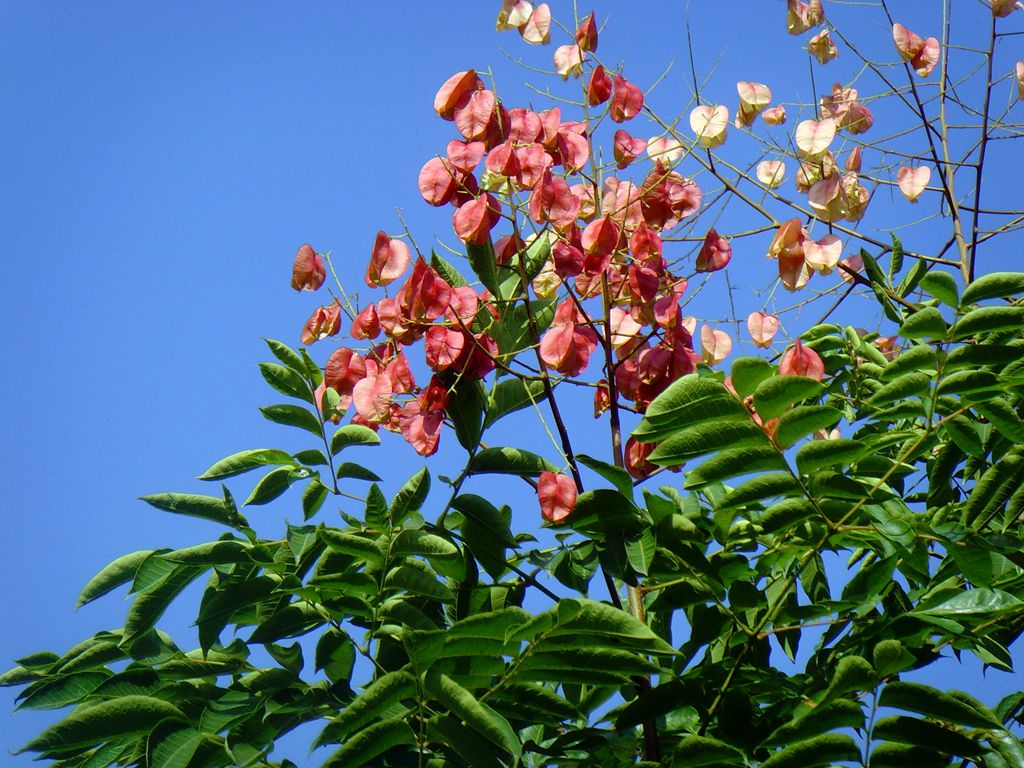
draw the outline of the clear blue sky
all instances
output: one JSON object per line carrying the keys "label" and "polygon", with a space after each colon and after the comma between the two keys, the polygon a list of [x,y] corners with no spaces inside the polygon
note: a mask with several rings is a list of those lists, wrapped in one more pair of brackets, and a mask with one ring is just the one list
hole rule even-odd
{"label": "clear blue sky", "polygon": [[[453,244],[448,212],[424,206],[415,187],[419,167],[454,137],[451,125],[435,118],[431,103],[438,85],[457,69],[493,67],[507,103],[545,102],[521,87],[529,76],[501,52],[547,67],[552,48],[530,49],[513,33],[494,32],[498,0],[468,3],[40,2],[0,2],[0,244],[5,261],[0,316],[4,376],[0,377],[0,432],[5,435],[2,570],[0,664],[42,648],[60,651],[98,630],[120,626],[127,604],[117,594],[72,614],[79,588],[105,563],[133,549],[194,544],[220,535],[214,526],[157,512],[135,499],[146,492],[211,490],[193,478],[219,457],[248,447],[305,447],[260,418],[256,408],[274,401],[254,365],[266,357],[261,336],[294,342],[316,299],[288,288],[292,255],[303,241],[332,252],[345,284],[358,287],[376,230],[399,231],[394,209],[401,208],[421,247],[440,237]],[[697,69],[715,74],[707,87],[734,108],[736,78],[769,82],[785,100],[808,99],[806,56],[785,32],[782,0],[694,1],[691,14]],[[671,62],[675,63],[652,100],[664,115],[686,108],[690,90],[682,2],[612,3],[598,3],[599,16],[611,18],[599,51],[611,62],[627,59],[626,75],[646,88]],[[766,286],[768,271],[761,247],[736,252],[732,281],[742,286],[746,310],[754,308],[750,285]],[[0,749],[16,748],[53,718],[51,713],[2,714]],[[398,439],[388,439],[367,463],[396,468],[388,483],[401,482],[423,463]],[[299,516],[292,501],[253,512],[270,533]],[[850,55],[819,76],[818,90],[857,71]],[[901,4],[908,25],[929,20],[915,0]],[[171,628],[185,626],[198,597],[166,620]],[[570,18],[571,3],[554,0],[555,18]],[[873,22],[871,28],[884,51],[888,30]],[[723,317],[722,305],[697,305],[709,317]],[[26,766],[28,755],[3,762]],[[9,712],[9,688],[0,697]]]}

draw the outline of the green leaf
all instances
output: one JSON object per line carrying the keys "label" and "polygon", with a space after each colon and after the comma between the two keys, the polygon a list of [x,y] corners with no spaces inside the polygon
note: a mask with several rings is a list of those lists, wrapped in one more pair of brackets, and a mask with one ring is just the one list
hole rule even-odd
{"label": "green leaf", "polygon": [[351,462],[343,462],[338,465],[336,473],[337,479],[355,479],[370,482],[381,482],[382,480],[376,473],[361,465]]}
{"label": "green leaf", "polygon": [[672,762],[673,768],[697,768],[703,766],[744,766],[746,763],[741,752],[728,744],[713,738],[695,735],[686,735],[676,746]]}
{"label": "green leaf", "polygon": [[467,467],[467,471],[471,474],[508,474],[526,476],[535,476],[544,471],[558,472],[558,468],[546,459],[532,452],[510,447],[493,447],[483,449],[473,456]]}
{"label": "green leaf", "polygon": [[785,470],[788,466],[783,456],[773,447],[756,448],[726,449],[687,473],[685,487],[694,488],[725,480],[739,475],[770,470]]}
{"label": "green leaf", "polygon": [[800,484],[789,472],[779,472],[756,476],[746,481],[728,493],[718,503],[718,509],[730,507],[745,505],[771,498],[790,495],[801,492]]}
{"label": "green leaf", "polygon": [[930,339],[939,340],[945,338],[948,328],[946,323],[940,311],[934,307],[925,307],[909,316],[900,328],[899,335],[909,339]]}
{"label": "green leaf", "polygon": [[963,394],[975,394],[989,392],[998,392],[1003,389],[1003,385],[994,374],[986,370],[957,370],[943,377],[938,383],[936,391],[940,395]]}
{"label": "green leaf", "polygon": [[283,494],[297,478],[293,475],[293,467],[279,467],[272,470],[259,480],[242,506],[259,505],[269,503]]}
{"label": "green leaf", "polygon": [[232,527],[236,527],[236,515],[228,507],[222,498],[201,495],[174,493],[163,493],[143,496],[139,499],[159,509],[170,512],[210,520]]}
{"label": "green leaf", "polygon": [[1024,422],[1017,414],[1015,409],[1004,400],[1000,399],[993,399],[978,403],[973,407],[976,411],[987,419],[995,427],[997,431],[1010,441],[1019,444],[1024,444]]}
{"label": "green leaf", "polygon": [[314,742],[313,748],[342,741],[350,734],[357,731],[364,733],[374,727],[366,728],[367,724],[381,720],[390,707],[403,700],[413,698],[417,691],[417,681],[408,671],[398,670],[383,674],[375,680],[361,693],[354,698],[324,729]]}
{"label": "green leaf", "polygon": [[624,468],[618,467],[585,454],[577,454],[576,458],[579,463],[595,472],[610,483],[623,494],[631,498],[633,493],[633,479]]}
{"label": "green leaf", "polygon": [[996,272],[979,277],[965,289],[961,301],[961,305],[968,305],[992,298],[1003,298],[1024,293],[1024,273],[1014,272]]}
{"label": "green leaf", "polygon": [[374,482],[371,486],[367,495],[365,515],[365,522],[370,526],[379,529],[386,527],[388,523],[389,510],[386,498],[378,485]]}
{"label": "green leaf", "polygon": [[282,363],[289,368],[300,374],[305,375],[305,365],[302,357],[298,352],[282,342],[265,338],[264,340],[273,355]]}
{"label": "green leaf", "polygon": [[444,537],[419,529],[402,530],[392,543],[391,552],[393,556],[416,555],[426,558],[437,572],[450,578],[461,579],[465,577],[465,567],[461,550],[453,543]]}
{"label": "green leaf", "polygon": [[811,398],[817,398],[823,389],[823,384],[813,379],[801,376],[773,376],[760,383],[754,393],[754,405],[757,412],[762,419],[766,421],[778,417],[788,409],[792,404]]}
{"label": "green leaf", "polygon": [[551,247],[552,243],[546,232],[541,232],[527,247],[525,253],[520,254],[526,274],[528,280],[532,280],[540,273],[550,256]]}
{"label": "green leaf", "polygon": [[207,737],[190,726],[182,724],[174,720],[161,722],[150,735],[147,743],[148,765],[152,768],[187,768],[194,755]]}
{"label": "green leaf", "polygon": [[936,270],[930,270],[920,281],[920,287],[932,296],[948,306],[955,308],[959,305],[958,287],[956,279],[948,273]]}
{"label": "green leaf", "polygon": [[325,502],[329,492],[329,488],[315,478],[306,487],[303,491],[301,500],[304,520],[309,520],[316,514]]}
{"label": "green leaf", "polygon": [[241,474],[260,467],[270,465],[294,465],[294,460],[292,456],[284,451],[273,449],[254,449],[238,452],[215,463],[197,478],[203,480],[217,480]]}
{"label": "green leaf", "polygon": [[377,541],[363,537],[346,533],[330,528],[321,528],[318,535],[330,549],[344,553],[373,565],[382,565],[385,557],[385,551]]}
{"label": "green leaf", "polygon": [[769,448],[770,443],[762,428],[749,420],[720,423],[703,423],[676,432],[659,444],[649,456],[648,460],[661,466],[676,466],[696,457],[725,449],[758,448]]}
{"label": "green leaf", "polygon": [[162,700],[143,696],[128,696],[73,710],[64,720],[46,729],[14,754],[19,754],[26,751],[43,752],[52,752],[90,746],[119,737],[148,732],[161,721],[167,719],[186,721],[184,714],[175,706]]}
{"label": "green leaf", "polygon": [[82,701],[100,685],[110,677],[110,673],[105,669],[101,671],[87,671],[66,675],[49,676],[30,686],[19,695],[18,709],[48,709],[61,708]]}
{"label": "green leaf", "polygon": [[483,244],[467,243],[467,254],[470,265],[476,275],[485,288],[497,299],[507,298],[500,293],[499,283],[493,245],[489,239]]}
{"label": "green leaf", "polygon": [[957,618],[963,616],[993,616],[1006,612],[1018,610],[1024,602],[1010,593],[1003,590],[980,587],[969,590],[944,590],[937,595],[922,602],[915,608],[914,613]]}
{"label": "green leaf", "polygon": [[931,722],[903,715],[880,718],[874,725],[872,733],[873,738],[894,742],[904,743],[938,751],[944,754],[971,757],[977,756],[980,752],[980,745],[957,732]]}
{"label": "green leaf", "polygon": [[575,507],[567,523],[575,530],[600,538],[612,534],[636,534],[649,524],[641,511],[632,501],[631,494],[628,496],[617,490],[601,488],[579,494]]}
{"label": "green leaf", "polygon": [[809,474],[821,468],[842,464],[847,465],[854,463],[870,453],[871,449],[860,441],[845,438],[814,441],[806,443],[799,448],[796,455],[796,463],[799,471],[803,474]]}
{"label": "green leaf", "polygon": [[424,467],[406,482],[393,498],[389,508],[390,517],[394,525],[400,525],[407,516],[416,512],[421,508],[430,490],[430,476],[428,470]]}
{"label": "green leaf", "polygon": [[281,394],[303,400],[315,406],[316,405],[311,388],[303,376],[290,368],[275,363],[259,363],[259,369],[262,376],[269,385]]}
{"label": "green leaf", "polygon": [[905,297],[911,293],[919,284],[922,278],[927,274],[930,265],[926,262],[922,260],[916,260],[911,268],[900,282],[896,290],[897,294],[901,297]]}
{"label": "green leaf", "polygon": [[250,552],[253,546],[247,542],[236,540],[219,540],[181,549],[159,553],[155,556],[172,562],[193,565],[215,565],[251,562]]}
{"label": "green leaf", "polygon": [[852,655],[841,658],[837,664],[823,701],[830,701],[853,692],[871,691],[877,686],[878,678],[876,671],[863,657]]}
{"label": "green leaf", "polygon": [[498,508],[485,498],[474,494],[461,494],[450,502],[452,508],[491,532],[491,536],[509,548],[513,548],[518,546],[517,542],[510,530],[508,522],[504,520]]}
{"label": "green leaf", "polygon": [[902,268],[904,259],[904,251],[900,239],[895,233],[891,233],[891,237],[893,244],[891,254],[889,272],[888,276],[890,281],[894,280]]}
{"label": "green leaf", "polygon": [[401,565],[390,570],[385,578],[384,585],[386,589],[399,589],[436,600],[442,602],[453,602],[455,597],[450,589],[425,570],[407,565]]}
{"label": "green leaf", "polygon": [[368,764],[376,758],[395,747],[403,745],[412,745],[416,743],[416,736],[409,724],[404,718],[380,720],[369,726],[350,739],[323,763],[322,768],[357,768]]}
{"label": "green leaf", "polygon": [[430,264],[451,287],[460,287],[468,285],[468,282],[453,265],[435,252],[432,251],[431,256]]}
{"label": "green leaf", "polygon": [[633,437],[642,442],[652,442],[660,440],[681,429],[708,422],[749,421],[750,417],[743,405],[719,382],[709,378],[702,378],[695,375],[686,375],[675,381],[650,404],[640,424],[633,432]]}
{"label": "green leaf", "polygon": [[656,550],[656,539],[653,532],[650,528],[646,528],[637,536],[629,538],[625,541],[625,547],[627,559],[630,565],[638,574],[646,576],[654,559]]}
{"label": "green leaf", "polygon": [[487,398],[483,385],[480,381],[470,381],[460,380],[450,392],[445,411],[452,420],[458,441],[467,451],[472,452],[479,446],[482,432]]}
{"label": "green leaf", "polygon": [[924,748],[889,742],[883,742],[876,745],[872,751],[870,758],[870,765],[874,768],[936,768],[950,765],[949,756]]}
{"label": "green leaf", "polygon": [[931,383],[934,377],[923,372],[915,371],[898,377],[884,385],[868,398],[868,403],[876,407],[897,401],[901,401],[914,397],[925,397],[929,391]]}
{"label": "green leaf", "polygon": [[430,739],[455,751],[464,760],[466,765],[482,768],[504,768],[504,763],[498,759],[493,747],[473,730],[463,725],[458,718],[434,716],[427,722],[427,733]]}
{"label": "green leaf", "polygon": [[939,433],[941,437],[952,440],[966,454],[979,457],[984,455],[985,451],[978,433],[972,421],[964,416],[956,416],[947,420],[940,429]]}
{"label": "green leaf", "polygon": [[769,758],[760,763],[760,768],[813,768],[843,761],[860,762],[860,750],[851,737],[842,734],[828,733],[792,744],[770,755]]}
{"label": "green leaf", "polygon": [[474,695],[448,676],[440,672],[435,668],[430,668],[422,679],[425,689],[454,715],[462,720],[477,733],[498,747],[514,756],[519,756],[521,747],[510,726],[504,719],[490,708],[478,701]]}
{"label": "green leaf", "polygon": [[902,352],[891,362],[886,366],[882,376],[883,380],[890,381],[904,374],[919,371],[925,371],[934,372],[937,368],[937,356],[934,348],[926,344],[914,344]]}
{"label": "green leaf", "polygon": [[546,396],[543,381],[526,381],[515,377],[503,379],[496,384],[489,398],[484,426],[485,429],[490,426],[504,416],[543,401]]}
{"label": "green leaf", "polygon": [[79,596],[75,606],[76,610],[82,606],[106,594],[133,579],[139,567],[155,550],[141,550],[121,556],[107,565],[88,582]]}
{"label": "green leaf", "polygon": [[864,711],[858,702],[842,698],[829,701],[825,701],[793,720],[780,726],[763,742],[761,746],[779,746],[789,744],[840,728],[848,728],[863,729],[865,719]]}
{"label": "green leaf", "polygon": [[776,373],[776,368],[767,361],[760,358],[748,357],[736,359],[731,368],[731,380],[734,388],[739,396],[744,398],[753,394],[759,384]]}
{"label": "green leaf", "polygon": [[1013,492],[1019,488],[1024,477],[1024,449],[1018,447],[1006,453],[1002,458],[987,469],[978,480],[971,492],[962,515],[963,523],[973,528],[978,528],[989,521],[1000,509]]}
{"label": "green leaf", "polygon": [[802,497],[786,498],[768,507],[757,520],[763,533],[768,534],[777,534],[789,529],[808,519],[818,515],[818,511],[810,501]]}
{"label": "green leaf", "polygon": [[276,404],[259,408],[262,415],[271,422],[303,429],[320,438],[321,434],[322,424],[318,416],[304,407],[292,404]]}
{"label": "green leaf", "polygon": [[889,639],[878,642],[873,651],[873,665],[879,677],[884,678],[911,668],[916,664],[916,658],[903,645],[899,640]]}
{"label": "green leaf", "polygon": [[994,307],[982,307],[969,312],[956,322],[951,331],[951,337],[955,340],[963,339],[980,333],[990,333],[998,331],[1014,331],[1024,327],[1024,307],[1010,306],[996,306]]}
{"label": "green leaf", "polygon": [[336,455],[346,447],[360,445],[377,445],[381,442],[379,435],[370,428],[356,424],[348,424],[336,430],[331,439],[331,455]]}
{"label": "green leaf", "polygon": [[647,625],[625,612],[610,605],[583,598],[563,598],[551,611],[557,619],[557,625],[546,632],[548,637],[573,637],[583,641],[585,647],[597,647],[592,636],[609,639],[614,648],[631,647],[654,654],[677,655],[677,651],[651,630]]}
{"label": "green leaf", "polygon": [[812,406],[798,406],[782,414],[776,429],[776,441],[783,448],[788,448],[794,444],[803,437],[814,432],[834,426],[840,419],[842,415],[839,411],[828,406],[810,405]]}
{"label": "green leaf", "polygon": [[984,716],[974,708],[938,689],[922,683],[895,681],[884,686],[878,701],[879,705],[908,711],[953,723],[982,728],[997,728],[1001,727],[999,722]]}

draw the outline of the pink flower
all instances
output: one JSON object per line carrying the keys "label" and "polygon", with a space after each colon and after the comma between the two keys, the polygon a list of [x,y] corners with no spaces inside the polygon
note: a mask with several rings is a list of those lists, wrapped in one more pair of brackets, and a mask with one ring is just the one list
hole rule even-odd
{"label": "pink flower", "polygon": [[939,42],[934,36],[923,40],[916,34],[901,24],[895,23],[892,28],[894,43],[900,55],[904,60],[909,61],[919,76],[926,77],[931,74],[938,61],[940,50]]}
{"label": "pink flower", "polygon": [[568,517],[576,505],[577,491],[573,478],[563,474],[546,471],[541,473],[538,481],[537,490],[542,516],[547,522],[560,523]]}
{"label": "pink flower", "polygon": [[303,290],[314,291],[321,287],[326,277],[326,268],[322,259],[309,244],[304,244],[299,248],[294,260],[291,287],[299,291]]}
{"label": "pink flower", "polygon": [[820,381],[824,376],[825,371],[822,359],[814,350],[804,347],[798,338],[795,345],[787,350],[783,355],[779,365],[779,375],[788,375],[803,376]]}
{"label": "pink flower", "polygon": [[620,123],[632,119],[642,110],[644,103],[643,92],[636,86],[617,74],[613,79],[613,91],[611,103],[609,110],[609,115],[613,122]]}
{"label": "pink flower", "polygon": [[901,192],[909,202],[915,203],[926,188],[931,176],[931,169],[927,166],[912,167],[904,166],[897,171],[897,181]]}
{"label": "pink flower", "polygon": [[389,238],[385,232],[379,231],[376,238],[365,278],[366,284],[371,287],[377,287],[387,285],[402,275],[408,267],[411,259],[408,246],[403,242],[393,238]]}
{"label": "pink flower", "polygon": [[319,307],[308,320],[301,334],[301,343],[308,345],[327,337],[335,335],[340,331],[340,302],[336,299],[331,305]]}
{"label": "pink flower", "polygon": [[780,323],[777,316],[754,311],[748,316],[747,323],[748,330],[755,345],[761,348],[768,348],[778,331]]}
{"label": "pink flower", "polygon": [[707,232],[705,240],[696,260],[696,271],[701,272],[713,272],[724,268],[730,262],[732,254],[732,248],[729,242],[718,234],[713,227]]}

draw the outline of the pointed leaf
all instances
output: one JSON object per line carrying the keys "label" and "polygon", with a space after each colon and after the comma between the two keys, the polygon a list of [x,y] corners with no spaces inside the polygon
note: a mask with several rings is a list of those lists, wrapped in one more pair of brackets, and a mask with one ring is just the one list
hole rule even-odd
{"label": "pointed leaf", "polygon": [[321,436],[322,424],[318,416],[306,408],[291,404],[276,404],[259,408],[263,416],[270,421],[279,424],[301,428],[318,437]]}
{"label": "pointed leaf", "polygon": [[303,376],[290,368],[275,363],[259,363],[259,369],[266,382],[277,391],[288,396],[303,400],[313,405],[316,405],[311,388]]}
{"label": "pointed leaf", "polygon": [[725,449],[758,448],[770,448],[770,443],[762,428],[748,420],[719,423],[704,423],[677,431],[659,444],[649,456],[648,460],[661,466],[676,466],[696,457]]}
{"label": "pointed leaf", "polygon": [[961,305],[968,305],[992,298],[1003,298],[1024,293],[1024,273],[1016,272],[996,272],[979,277],[964,290],[961,300]]}
{"label": "pointed leaf", "polygon": [[975,709],[944,692],[927,684],[901,681],[893,681],[884,687],[879,698],[879,705],[913,712],[952,723],[981,728],[1000,728],[1000,723],[984,716]]}
{"label": "pointed leaf", "polygon": [[770,755],[769,758],[760,763],[760,768],[813,768],[843,761],[860,762],[860,751],[853,739],[845,734],[829,733],[796,742]]}
{"label": "pointed leaf", "polygon": [[235,516],[222,498],[191,494],[171,493],[164,493],[144,496],[139,498],[145,502],[159,509],[170,512],[209,520],[229,526],[235,527]]}
{"label": "pointed leaf", "polygon": [[267,504],[280,496],[298,479],[293,472],[294,466],[276,467],[259,480],[243,504],[245,506]]}
{"label": "pointed leaf", "polygon": [[271,449],[254,449],[238,452],[215,463],[197,478],[203,480],[216,480],[233,476],[267,465],[294,465],[294,458],[285,451]]}
{"label": "pointed leaf", "polygon": [[1013,331],[1024,327],[1024,307],[1012,306],[995,306],[993,307],[982,307],[969,312],[957,321],[951,330],[950,335],[955,340],[962,339],[980,333],[989,333],[999,331]]}
{"label": "pointed leaf", "polygon": [[798,469],[802,474],[810,474],[821,468],[838,465],[848,465],[854,463],[870,453],[871,449],[860,441],[844,438],[826,440],[812,441],[801,446],[797,451],[796,462]]}
{"label": "pointed leaf", "polygon": [[899,336],[910,339],[919,339],[940,340],[945,338],[948,328],[946,323],[940,311],[934,307],[925,307],[909,316],[900,327]]}
{"label": "pointed leaf", "polygon": [[780,415],[775,435],[776,442],[783,448],[789,448],[803,437],[814,432],[832,427],[839,421],[842,415],[839,411],[828,406],[798,406]]}
{"label": "pointed leaf", "polygon": [[356,424],[348,424],[336,430],[331,439],[331,455],[337,455],[344,447],[359,445],[376,445],[380,443],[380,436],[370,428]]}
{"label": "pointed leaf", "polygon": [[148,732],[161,721],[167,719],[186,721],[184,714],[175,706],[162,700],[143,696],[129,696],[98,703],[88,708],[74,710],[63,720],[48,728],[15,753],[19,754],[26,751],[53,752],[94,745],[118,737]]}
{"label": "pointed leaf", "polygon": [[958,286],[955,278],[948,273],[936,270],[932,270],[922,277],[920,285],[926,292],[948,306],[955,308],[959,305]]}
{"label": "pointed leaf", "polygon": [[430,476],[427,469],[423,468],[405,483],[393,498],[389,509],[391,519],[394,525],[399,525],[409,515],[418,511],[422,506],[430,490]]}
{"label": "pointed leaf", "polygon": [[767,361],[759,358],[743,357],[734,361],[731,370],[731,382],[738,395],[744,398],[750,396],[761,382],[776,373],[776,368]]}
{"label": "pointed leaf", "polygon": [[369,726],[350,739],[323,763],[322,768],[357,768],[369,764],[378,757],[397,746],[416,744],[416,736],[409,724],[404,718],[379,721]]}
{"label": "pointed leaf", "polygon": [[106,566],[89,581],[83,589],[77,600],[76,609],[106,594],[133,579],[140,565],[154,550],[140,550],[119,557]]}
{"label": "pointed leaf", "polygon": [[813,379],[801,376],[773,376],[760,383],[754,393],[754,406],[760,417],[765,421],[778,417],[792,405],[803,400],[817,397],[823,389],[821,383]]}
{"label": "pointed leaf", "polygon": [[493,447],[483,449],[473,456],[467,467],[470,474],[507,474],[529,476],[535,476],[545,471],[557,472],[558,468],[546,459],[528,451],[510,447]]}
{"label": "pointed leaf", "polygon": [[542,402],[546,396],[543,381],[525,381],[519,378],[504,378],[496,384],[491,394],[488,404],[484,428],[488,427],[506,415]]}
{"label": "pointed leaf", "polygon": [[686,375],[674,382],[650,404],[640,424],[632,435],[641,442],[653,442],[664,438],[679,430],[706,422],[749,421],[750,417],[745,408],[721,383],[709,378],[702,378],[695,375]]}

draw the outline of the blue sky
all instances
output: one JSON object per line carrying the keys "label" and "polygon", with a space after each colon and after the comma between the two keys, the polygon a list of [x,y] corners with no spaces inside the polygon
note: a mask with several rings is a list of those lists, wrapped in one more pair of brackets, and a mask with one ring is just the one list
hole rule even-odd
{"label": "blue sky", "polygon": [[[0,428],[10,444],[2,466],[4,556],[0,664],[40,648],[60,651],[97,630],[120,626],[126,605],[117,594],[72,614],[79,588],[104,564],[130,550],[197,543],[219,535],[213,526],[157,512],[135,499],[146,492],[209,490],[193,477],[224,455],[249,447],[301,448],[287,432],[262,420],[255,408],[273,402],[254,365],[266,356],[261,336],[293,342],[317,300],[288,288],[292,255],[301,242],[332,253],[343,282],[358,287],[376,230],[400,231],[394,211],[400,208],[422,247],[438,237],[453,244],[448,211],[427,208],[416,193],[417,170],[455,136],[451,124],[436,119],[431,107],[436,88],[455,70],[492,67],[507,103],[546,103],[521,85],[531,75],[503,53],[546,68],[553,48],[529,49],[514,34],[493,31],[498,3],[133,3],[105,2],[8,2],[0,5],[0,147],[0,240],[5,258],[0,317],[5,376],[0,377]],[[706,87],[732,108],[736,78],[769,82],[785,100],[808,100],[806,53],[784,31],[784,4],[777,0],[739,0],[733,3],[692,2],[691,16],[697,70],[714,73]],[[600,42],[607,61],[626,60],[626,75],[645,87],[673,64],[651,99],[665,115],[688,109],[689,81],[682,2],[598,3],[599,14],[611,21]],[[769,279],[762,246],[737,253],[731,276],[749,312]],[[385,478],[393,488],[423,463],[397,439],[387,439],[368,464],[397,468]],[[53,717],[52,713],[2,713],[0,748],[17,747]],[[271,531],[300,516],[284,503],[251,514]],[[854,21],[889,56],[885,25]],[[931,22],[916,0],[902,3],[908,25]],[[724,316],[721,293],[695,307],[710,319]],[[850,78],[857,69],[849,56],[819,81]],[[1006,164],[993,170],[992,185],[1010,191]],[[194,601],[167,622],[186,626]],[[570,17],[571,3],[552,2],[556,18]],[[906,202],[885,192],[904,221]],[[572,420],[583,430],[589,417],[581,410]],[[10,689],[0,699],[10,709]]]}

